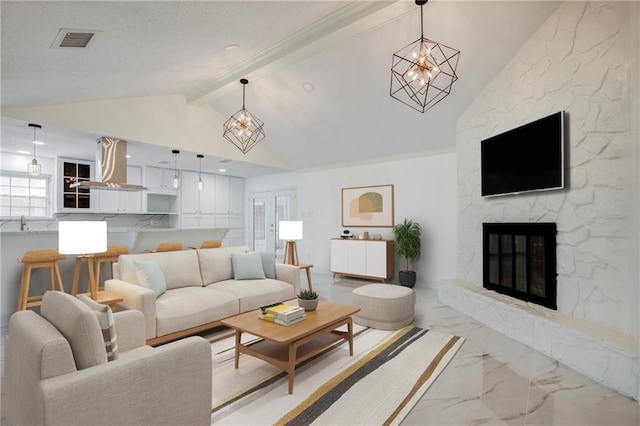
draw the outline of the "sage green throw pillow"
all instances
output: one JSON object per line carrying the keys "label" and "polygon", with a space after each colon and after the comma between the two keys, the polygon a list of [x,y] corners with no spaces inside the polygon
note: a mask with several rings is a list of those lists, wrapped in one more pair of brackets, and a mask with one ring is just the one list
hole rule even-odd
{"label": "sage green throw pillow", "polygon": [[238,280],[259,279],[265,279],[265,276],[263,268],[261,255],[257,252],[249,252],[245,253],[231,253],[231,257],[234,276],[234,279]]}
{"label": "sage green throw pillow", "polygon": [[158,263],[152,260],[148,261],[136,260],[134,262],[134,266],[138,283],[142,286],[153,290],[156,295],[156,298],[165,293],[167,289],[166,281]]}

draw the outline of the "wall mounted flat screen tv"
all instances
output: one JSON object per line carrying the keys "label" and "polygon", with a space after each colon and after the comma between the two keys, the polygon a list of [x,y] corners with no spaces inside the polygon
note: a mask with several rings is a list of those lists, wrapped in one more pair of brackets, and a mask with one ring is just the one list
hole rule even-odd
{"label": "wall mounted flat screen tv", "polygon": [[482,196],[491,196],[520,193],[524,192],[560,189],[564,188],[564,113],[561,111],[481,141],[481,188]]}

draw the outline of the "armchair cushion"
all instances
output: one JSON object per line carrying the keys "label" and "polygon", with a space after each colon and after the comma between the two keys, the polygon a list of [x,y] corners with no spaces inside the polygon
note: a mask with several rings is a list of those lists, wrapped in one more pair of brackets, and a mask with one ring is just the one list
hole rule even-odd
{"label": "armchair cushion", "polygon": [[119,353],[114,318],[113,314],[109,306],[98,303],[86,295],[82,294],[77,297],[93,311],[97,318],[101,329],[108,362],[119,358]]}
{"label": "armchair cushion", "polygon": [[80,370],[107,363],[107,357],[99,323],[93,311],[85,304],[71,295],[57,291],[47,291],[44,296],[41,307],[41,315],[57,328],[70,344],[76,366]]}

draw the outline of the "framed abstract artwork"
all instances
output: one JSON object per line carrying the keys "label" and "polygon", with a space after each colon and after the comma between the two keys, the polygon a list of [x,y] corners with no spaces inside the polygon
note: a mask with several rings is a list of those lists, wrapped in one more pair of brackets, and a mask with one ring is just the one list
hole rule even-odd
{"label": "framed abstract artwork", "polygon": [[379,185],[374,186],[342,188],[342,227],[393,227],[394,223],[394,185]]}

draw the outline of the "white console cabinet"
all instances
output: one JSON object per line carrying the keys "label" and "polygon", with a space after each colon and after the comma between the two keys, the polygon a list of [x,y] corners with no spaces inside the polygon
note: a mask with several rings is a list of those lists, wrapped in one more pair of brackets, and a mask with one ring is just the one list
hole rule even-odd
{"label": "white console cabinet", "polygon": [[383,282],[392,278],[394,274],[394,242],[387,240],[366,240],[344,239],[331,239],[331,270],[334,275],[343,275],[381,280]]}

